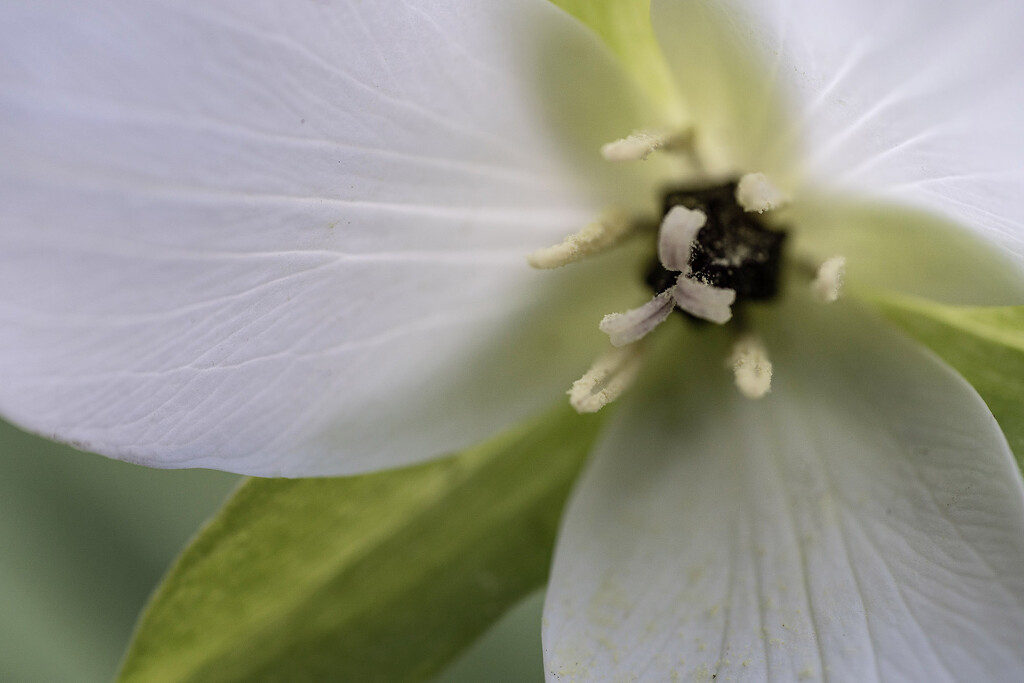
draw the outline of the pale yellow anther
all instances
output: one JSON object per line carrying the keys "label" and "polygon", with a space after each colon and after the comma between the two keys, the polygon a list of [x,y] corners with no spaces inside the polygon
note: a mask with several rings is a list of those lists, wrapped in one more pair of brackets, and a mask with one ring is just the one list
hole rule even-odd
{"label": "pale yellow anther", "polygon": [[578,232],[567,237],[559,244],[539,249],[528,255],[527,260],[532,267],[540,269],[551,269],[563,266],[602,252],[618,244],[632,232],[634,225],[626,214],[617,210],[606,210],[601,217]]}
{"label": "pale yellow anther", "polygon": [[752,399],[758,399],[770,392],[772,376],[772,364],[768,358],[767,352],[763,345],[756,336],[747,334],[740,338],[734,345],[730,361],[734,373],[735,383],[740,392],[746,397]]}
{"label": "pale yellow anther", "polygon": [[663,132],[638,130],[626,137],[603,145],[601,149],[601,154],[605,160],[615,162],[622,162],[646,160],[653,152],[665,146],[671,138]]}
{"label": "pale yellow anther", "polygon": [[776,209],[786,203],[786,196],[762,173],[750,173],[741,177],[738,183],[735,195],[736,201],[745,211],[762,213],[767,210]]}
{"label": "pale yellow anther", "polygon": [[812,292],[820,301],[828,303],[836,301],[840,296],[845,277],[846,258],[841,256],[837,256],[827,259],[819,268],[815,280],[811,283]]}
{"label": "pale yellow anther", "polygon": [[640,344],[632,344],[618,348],[614,348],[598,358],[584,375],[574,383],[568,393],[571,406],[579,413],[593,413],[615,400],[633,383],[641,367]]}

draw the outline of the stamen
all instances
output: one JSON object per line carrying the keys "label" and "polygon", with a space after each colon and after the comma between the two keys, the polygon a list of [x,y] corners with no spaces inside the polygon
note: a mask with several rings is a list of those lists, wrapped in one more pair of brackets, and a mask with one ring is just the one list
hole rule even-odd
{"label": "stamen", "polygon": [[756,336],[747,334],[735,342],[730,360],[734,374],[736,386],[745,397],[752,399],[759,399],[769,393],[771,387],[772,373],[772,364],[768,358],[767,351]]}
{"label": "stamen", "polygon": [[737,185],[735,197],[737,202],[745,211],[763,213],[764,211],[778,208],[784,204],[786,199],[782,192],[771,183],[763,173],[751,173],[741,177]]}
{"label": "stamen", "polygon": [[653,330],[670,315],[675,306],[671,290],[665,290],[643,305],[623,313],[615,313],[604,316],[599,325],[599,329],[609,335],[612,346],[620,347],[638,340]]}
{"label": "stamen", "polygon": [[569,391],[570,403],[578,413],[591,413],[596,412],[619,397],[634,381],[641,366],[640,344],[613,349],[601,356],[581,378],[575,382]]}
{"label": "stamen", "polygon": [[714,287],[689,277],[685,273],[680,275],[671,291],[677,305],[685,311],[696,317],[720,324],[728,322],[732,316],[731,306],[736,298],[735,290]]}
{"label": "stamen", "polygon": [[845,276],[846,258],[841,256],[837,256],[827,259],[818,269],[816,278],[811,285],[813,293],[820,301],[828,303],[836,301],[840,295]]}
{"label": "stamen", "polygon": [[646,160],[654,151],[664,148],[671,148],[680,142],[680,136],[653,130],[638,130],[624,138],[602,145],[601,154],[605,160],[613,162],[625,162]]}
{"label": "stamen", "polygon": [[617,210],[611,209],[604,212],[599,219],[588,225],[578,232],[568,236],[559,244],[539,249],[528,255],[527,260],[532,267],[539,269],[551,269],[563,266],[602,252],[618,244],[633,231],[634,225],[626,214]]}
{"label": "stamen", "polygon": [[687,269],[690,260],[693,243],[696,239],[699,232],[707,222],[707,216],[702,210],[692,210],[680,205],[671,208],[665,216],[660,227],[658,250],[660,263],[669,271],[683,271]]}

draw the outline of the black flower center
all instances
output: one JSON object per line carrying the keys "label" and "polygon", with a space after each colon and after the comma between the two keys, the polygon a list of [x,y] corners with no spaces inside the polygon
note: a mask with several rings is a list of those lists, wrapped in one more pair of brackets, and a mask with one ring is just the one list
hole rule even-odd
{"label": "black flower center", "polygon": [[[692,249],[689,262],[691,277],[714,287],[735,290],[737,303],[746,300],[770,300],[778,294],[782,252],[787,233],[767,227],[756,213],[746,212],[737,202],[735,196],[737,183],[733,181],[725,184],[713,186],[673,188],[664,195],[664,214],[676,206],[702,211],[707,217],[707,222],[698,234]],[[656,293],[671,287],[680,273],[666,270],[656,257],[645,278],[647,285]]]}

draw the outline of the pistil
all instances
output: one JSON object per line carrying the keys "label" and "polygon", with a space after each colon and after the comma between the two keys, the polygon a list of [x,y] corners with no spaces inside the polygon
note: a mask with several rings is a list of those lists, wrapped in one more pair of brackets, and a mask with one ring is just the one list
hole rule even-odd
{"label": "pistil", "polygon": [[[664,208],[666,217],[678,207],[701,212],[707,217],[706,223],[697,234],[688,263],[692,278],[711,286],[736,291],[736,301],[753,300],[769,300],[777,296],[783,248],[786,238],[785,232],[768,228],[756,214],[746,212],[736,200],[737,184],[732,182],[713,186],[685,187],[670,191],[665,195]],[[649,273],[648,284],[653,279]]]}

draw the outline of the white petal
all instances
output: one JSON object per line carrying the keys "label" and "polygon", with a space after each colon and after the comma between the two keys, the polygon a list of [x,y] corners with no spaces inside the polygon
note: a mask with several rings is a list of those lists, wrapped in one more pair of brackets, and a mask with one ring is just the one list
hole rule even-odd
{"label": "white petal", "polygon": [[[492,4],[447,0],[423,8],[405,3],[172,2],[44,2],[6,3],[0,11],[0,216],[0,412],[31,429],[109,455],[159,466],[204,466],[265,475],[338,474],[400,464],[472,442],[556,398],[602,344],[601,334],[567,336],[587,323],[557,320],[552,310],[582,312],[582,302],[549,300],[546,312],[525,312],[539,294],[523,282],[558,283],[528,270],[524,255],[589,222],[604,205],[653,201],[629,183],[599,184],[574,164],[585,157],[602,173],[626,173],[600,161],[599,144],[645,122],[609,102],[633,102],[600,41],[545,1],[531,0]],[[586,311],[590,321],[626,297]]]}
{"label": "white petal", "polygon": [[700,352],[715,353],[715,344],[689,347],[683,373],[661,368],[656,387],[637,387],[580,484],[561,533],[545,610],[544,646],[549,681],[686,680],[1017,681],[1024,663],[1024,489],[1006,442],[984,404],[964,381],[924,352],[839,303],[816,311],[821,319],[801,337],[783,330],[768,341],[778,354],[773,392],[758,402],[744,399],[729,385],[727,370],[691,360]]}
{"label": "white petal", "polygon": [[[788,103],[788,124],[761,137],[776,137],[779,155],[799,150],[805,158],[802,174],[807,183],[866,191],[934,210],[995,239],[1021,259],[1024,255],[1024,170],[1024,129],[1019,122],[1024,103],[1024,3],[993,0],[945,2],[940,6],[926,0],[869,0],[836,4],[814,0],[715,0],[714,11],[733,29],[725,32],[742,43],[745,57],[760,65],[762,75]],[[654,0],[655,24],[663,46],[673,38],[675,25],[690,13],[710,12],[707,0]],[[703,64],[703,45],[690,45],[677,39],[669,49],[673,66],[686,72]],[[690,91],[684,97],[700,98],[703,93]],[[729,61],[717,55],[712,62]]]}

